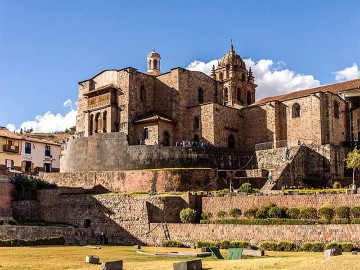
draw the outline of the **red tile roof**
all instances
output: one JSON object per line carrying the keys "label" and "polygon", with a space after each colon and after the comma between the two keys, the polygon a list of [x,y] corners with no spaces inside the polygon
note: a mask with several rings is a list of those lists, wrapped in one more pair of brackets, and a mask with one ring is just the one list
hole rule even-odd
{"label": "red tile roof", "polygon": [[22,137],[10,131],[6,128],[4,127],[0,127],[0,137],[2,137],[14,139],[21,140],[22,138]]}
{"label": "red tile roof", "polygon": [[360,88],[360,79],[354,79],[356,80],[347,81],[328,85],[297,91],[289,93],[276,96],[273,96],[262,99],[250,105],[251,106],[261,105],[272,101],[283,101],[298,98],[307,96],[313,93],[320,92],[331,92],[335,94],[337,94],[343,91],[358,88]]}

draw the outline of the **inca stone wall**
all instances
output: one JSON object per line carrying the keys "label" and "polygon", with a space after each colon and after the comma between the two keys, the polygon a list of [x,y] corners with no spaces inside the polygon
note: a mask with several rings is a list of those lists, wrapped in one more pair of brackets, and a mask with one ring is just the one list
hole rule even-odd
{"label": "inca stone wall", "polygon": [[215,197],[202,197],[202,208],[203,212],[210,212],[215,219],[219,211],[224,211],[228,212],[233,208],[237,208],[241,209],[243,213],[246,210],[253,207],[259,208],[273,203],[280,207],[313,207],[317,209],[325,205],[330,205],[334,207],[345,206],[360,206],[360,194],[320,194],[316,195],[287,195],[265,196],[249,196]]}
{"label": "inca stone wall", "polygon": [[11,183],[7,182],[1,182],[0,180],[0,217],[8,217],[12,216],[11,203],[11,202],[13,198],[14,187]]}
{"label": "inca stone wall", "polygon": [[[352,224],[338,225],[334,224],[328,225],[278,225],[254,225],[212,224],[166,224],[169,232],[170,239],[174,240],[178,240],[186,244],[191,245],[200,240],[210,240],[214,241],[223,240],[244,240],[248,241],[253,240],[258,241],[278,241],[283,240],[288,241],[292,241],[298,244],[306,242],[320,241],[326,243],[334,241],[343,242],[352,242],[359,247],[360,241],[359,237],[360,233],[360,226],[356,224]],[[151,245],[160,245],[165,238],[163,229],[157,224],[150,224],[150,230],[153,230],[147,239],[147,243]]]}

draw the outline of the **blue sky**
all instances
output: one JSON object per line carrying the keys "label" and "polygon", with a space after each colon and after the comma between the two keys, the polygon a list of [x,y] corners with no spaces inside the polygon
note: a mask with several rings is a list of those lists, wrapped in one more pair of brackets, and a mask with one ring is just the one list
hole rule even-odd
{"label": "blue sky", "polygon": [[146,55],[155,47],[162,57],[161,69],[165,71],[177,66],[206,71],[210,61],[221,58],[229,49],[229,43],[232,38],[236,50],[246,62],[256,70],[255,79],[258,84],[258,97],[266,96],[358,77],[360,62],[360,0],[318,1],[248,1],[98,1],[90,0],[36,1],[0,0],[0,125],[18,128],[33,126],[42,131],[51,126],[50,130],[62,129],[74,120],[77,95],[77,83],[91,77],[103,69],[119,68],[130,66],[146,72]]}

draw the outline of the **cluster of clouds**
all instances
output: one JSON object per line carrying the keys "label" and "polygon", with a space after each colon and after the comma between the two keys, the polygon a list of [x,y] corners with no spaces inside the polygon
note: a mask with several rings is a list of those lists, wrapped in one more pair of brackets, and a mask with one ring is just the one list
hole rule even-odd
{"label": "cluster of clouds", "polygon": [[[308,75],[297,73],[287,68],[285,62],[277,62],[267,59],[263,59],[256,61],[249,59],[244,59],[247,68],[251,68],[256,79],[257,89],[256,97],[259,99],[270,96],[279,95],[299,90],[320,86],[320,81],[315,79],[312,75]],[[48,111],[42,115],[37,115],[34,119],[23,122],[18,129],[12,124],[8,124],[7,127],[11,131],[23,129],[33,129],[33,132],[44,132],[48,133],[52,132],[63,131],[71,127],[75,126],[76,120],[76,110],[77,104],[69,99],[63,102],[63,106],[69,109],[69,112],[64,115],[59,113],[55,114],[50,111]],[[338,71],[333,72],[336,81],[342,81],[360,78],[360,71],[357,64],[353,62],[353,65]],[[219,60],[213,60],[206,62],[195,60],[189,64],[186,68],[195,71],[200,71],[210,76],[213,64],[216,68]]]}

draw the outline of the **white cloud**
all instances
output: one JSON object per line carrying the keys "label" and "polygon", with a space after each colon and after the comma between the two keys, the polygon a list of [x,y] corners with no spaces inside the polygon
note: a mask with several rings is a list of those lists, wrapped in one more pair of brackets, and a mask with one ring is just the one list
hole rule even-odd
{"label": "white cloud", "polygon": [[26,129],[33,129],[33,132],[48,133],[60,131],[64,131],[69,128],[74,126],[76,123],[76,109],[73,108],[72,101],[69,99],[63,103],[63,106],[70,108],[70,111],[64,115],[59,113],[55,114],[49,111],[42,115],[35,116],[34,120],[28,120],[24,122],[20,125],[19,129],[16,129],[15,125],[11,124],[8,124],[7,127],[9,130],[14,131],[14,130],[18,131],[21,129],[25,130]]}
{"label": "white cloud", "polygon": [[[262,98],[286,93],[298,90],[320,86],[320,81],[316,80],[312,75],[306,75],[300,74],[285,68],[286,64],[282,61],[275,63],[271,60],[263,59],[256,62],[251,59],[244,59],[248,70],[251,66],[255,79],[255,83],[258,85],[256,89],[256,99],[258,100]],[[206,63],[201,61],[195,60],[189,64],[186,68],[195,71],[201,71],[210,76],[212,65],[217,66],[218,60],[212,60]]]}
{"label": "white cloud", "polygon": [[352,63],[354,64],[350,67],[346,67],[345,69],[334,72],[333,74],[335,74],[335,80],[338,81],[350,80],[360,78],[360,71],[356,63]]}

